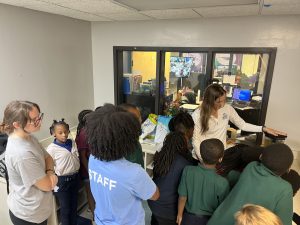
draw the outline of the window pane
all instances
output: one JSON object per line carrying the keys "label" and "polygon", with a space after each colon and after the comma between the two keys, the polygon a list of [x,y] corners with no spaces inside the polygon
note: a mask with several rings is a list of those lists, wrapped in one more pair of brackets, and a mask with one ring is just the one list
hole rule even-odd
{"label": "window pane", "polygon": [[185,104],[195,104],[199,102],[206,85],[205,80],[206,76],[207,54],[205,53],[192,53],[170,52],[166,52],[165,57],[165,68],[164,81],[165,79],[164,103],[163,110],[164,114],[174,114],[180,105]]}
{"label": "window pane", "polygon": [[156,52],[142,51],[123,51],[123,77],[122,82],[124,102],[136,105],[140,108],[143,121],[147,117],[149,113],[155,113],[155,100],[156,78],[156,60],[157,54]]}
{"label": "window pane", "polygon": [[269,58],[269,54],[249,54],[217,53],[214,55],[213,74],[213,82],[221,84],[227,92],[227,102],[231,104],[237,111],[240,116],[247,122],[255,124],[259,124],[259,118],[263,94],[264,94],[264,87]]}

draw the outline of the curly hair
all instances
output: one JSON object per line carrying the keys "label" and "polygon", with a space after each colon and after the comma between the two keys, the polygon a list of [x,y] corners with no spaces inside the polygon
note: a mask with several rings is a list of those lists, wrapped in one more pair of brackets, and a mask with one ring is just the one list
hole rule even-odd
{"label": "curly hair", "polygon": [[260,157],[262,164],[272,171],[274,173],[280,176],[287,172],[293,163],[294,157],[293,153],[289,146],[285,144],[281,143],[276,143],[268,146],[263,149],[261,157]]}
{"label": "curly hair", "polygon": [[97,159],[105,161],[111,161],[120,159],[134,152],[136,147],[138,144],[138,138],[141,133],[141,128],[140,124],[138,120],[134,115],[130,113],[125,111],[119,107],[115,106],[111,104],[106,104],[98,110],[90,113],[87,117],[85,129],[86,129],[88,140],[89,145],[91,149],[91,154]]}
{"label": "curly hair", "polygon": [[171,119],[168,125],[170,131],[173,132],[177,132],[186,133],[189,129],[193,129],[195,125],[191,115],[188,112],[181,110]]}
{"label": "curly hair", "polygon": [[52,134],[53,136],[55,129],[55,127],[59,125],[60,125],[64,126],[69,132],[69,124],[67,124],[64,120],[64,119],[63,117],[60,121],[54,120],[53,121],[53,122],[50,128],[49,128],[51,136]]}
{"label": "curly hair", "polygon": [[178,154],[189,160],[190,160],[188,153],[189,152],[187,144],[187,140],[181,132],[171,132],[165,137],[164,142],[161,151],[155,153],[154,158],[154,170],[153,168],[154,177],[161,177],[165,175],[169,172],[171,166],[175,158],[176,154]]}
{"label": "curly hair", "polygon": [[218,163],[219,159],[221,159],[224,155],[224,146],[222,142],[219,139],[213,138],[209,139],[207,139],[201,142],[200,147],[200,153],[204,163],[211,165]]}
{"label": "curly hair", "polygon": [[89,109],[86,110],[82,110],[78,115],[78,119],[79,123],[77,127],[77,130],[76,135],[79,135],[80,130],[85,126],[86,122],[86,115],[87,115],[93,111]]}

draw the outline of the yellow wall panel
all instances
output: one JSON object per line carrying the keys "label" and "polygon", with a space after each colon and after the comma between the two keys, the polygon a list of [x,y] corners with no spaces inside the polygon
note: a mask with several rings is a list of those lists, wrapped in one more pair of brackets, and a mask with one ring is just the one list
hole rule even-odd
{"label": "yellow wall panel", "polygon": [[248,55],[244,54],[243,57],[242,63],[242,67],[241,69],[242,73],[243,73],[248,76],[251,76],[257,73],[259,59],[259,55]]}
{"label": "yellow wall panel", "polygon": [[132,62],[133,60],[132,72],[133,74],[137,74],[142,75],[142,81],[144,82],[149,80],[156,79],[156,59],[157,55],[156,52],[145,52],[136,51],[132,52]]}

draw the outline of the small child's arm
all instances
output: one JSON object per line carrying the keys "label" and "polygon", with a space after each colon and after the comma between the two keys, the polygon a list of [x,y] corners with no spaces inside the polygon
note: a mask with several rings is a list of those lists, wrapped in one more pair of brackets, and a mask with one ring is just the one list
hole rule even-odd
{"label": "small child's arm", "polygon": [[182,220],[183,213],[187,199],[187,197],[185,196],[179,196],[178,201],[178,208],[177,221],[176,221],[178,225],[180,225]]}

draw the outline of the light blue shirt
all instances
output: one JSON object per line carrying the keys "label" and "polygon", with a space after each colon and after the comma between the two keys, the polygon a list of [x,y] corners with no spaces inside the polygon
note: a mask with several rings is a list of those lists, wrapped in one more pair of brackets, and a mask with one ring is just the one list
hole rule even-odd
{"label": "light blue shirt", "polygon": [[89,174],[91,190],[96,203],[95,216],[95,222],[99,225],[145,225],[145,214],[142,205],[142,200],[146,200],[152,197],[156,190],[156,186],[155,184],[146,172],[140,165],[132,163],[123,158],[123,159],[108,162],[95,159],[93,156],[90,156],[89,163]]}

